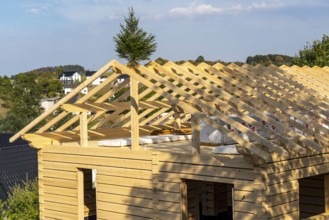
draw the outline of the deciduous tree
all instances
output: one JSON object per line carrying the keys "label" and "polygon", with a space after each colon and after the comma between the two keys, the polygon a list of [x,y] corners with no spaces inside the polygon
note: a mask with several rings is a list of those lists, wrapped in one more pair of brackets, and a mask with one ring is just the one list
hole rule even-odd
{"label": "deciduous tree", "polygon": [[301,66],[306,65],[310,66],[314,66],[316,65],[321,67],[325,66],[329,66],[329,36],[325,35],[323,35],[322,40],[314,40],[312,44],[308,43],[307,44],[303,49],[299,51],[298,57],[294,60],[294,64]]}
{"label": "deciduous tree", "polygon": [[28,180],[21,185],[17,185],[12,188],[12,191],[6,202],[0,202],[0,220],[4,219],[13,220],[25,219],[28,220],[39,220],[39,202],[38,185],[37,180]]}
{"label": "deciduous tree", "polygon": [[8,96],[8,100],[6,100],[6,104],[9,108],[9,110],[4,118],[0,120],[0,132],[15,133],[21,129],[35,118],[41,113],[40,101],[41,97],[41,92],[39,87],[35,81],[34,77],[29,74],[18,74],[15,78],[12,88]]}

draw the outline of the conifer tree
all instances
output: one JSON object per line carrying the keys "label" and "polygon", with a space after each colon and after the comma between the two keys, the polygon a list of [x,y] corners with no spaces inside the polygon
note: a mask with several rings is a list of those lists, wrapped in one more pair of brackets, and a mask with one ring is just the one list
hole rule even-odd
{"label": "conifer tree", "polygon": [[152,53],[156,51],[157,44],[155,41],[155,37],[153,34],[149,34],[139,27],[139,18],[136,18],[135,13],[132,7],[128,9],[128,17],[124,17],[125,24],[120,24],[121,30],[117,35],[113,37],[115,43],[117,55],[121,58],[128,59],[128,65],[133,65],[139,61],[148,60]]}

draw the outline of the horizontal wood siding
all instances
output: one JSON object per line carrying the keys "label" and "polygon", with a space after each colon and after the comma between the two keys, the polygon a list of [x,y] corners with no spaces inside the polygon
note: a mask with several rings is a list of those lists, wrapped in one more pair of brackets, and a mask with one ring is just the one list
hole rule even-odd
{"label": "horizontal wood siding", "polygon": [[[111,148],[67,147],[47,147],[42,150],[43,158],[42,162],[43,168],[42,172],[43,176],[43,189],[44,193],[43,200],[44,214],[45,218],[78,219],[78,203],[77,198],[78,193],[77,178],[78,169],[97,169],[96,180],[97,219],[153,219],[152,167],[151,152],[123,150]],[[168,201],[162,204],[166,209],[173,210],[170,206],[171,194],[169,193],[163,195]],[[85,213],[92,211],[85,207]]]}
{"label": "horizontal wood siding", "polygon": [[[159,175],[160,195],[160,199],[162,198],[161,194],[180,194],[180,184],[182,179],[191,180],[197,180],[201,181],[225,183],[234,185],[234,194],[232,199],[234,208],[234,215],[235,219],[252,219],[254,215],[253,210],[254,206],[253,193],[253,177],[254,179],[253,166],[250,164],[246,163],[241,155],[193,155],[183,154],[165,153],[161,152],[159,162]],[[180,200],[175,200],[172,204],[172,211],[168,210],[164,210],[163,213],[170,214],[175,219],[180,219],[180,211],[181,207]],[[192,209],[190,215],[190,219],[193,219],[193,213],[198,213]],[[196,195],[188,195],[188,199],[192,199]],[[161,208],[162,203],[160,203]]]}
{"label": "horizontal wood siding", "polygon": [[232,198],[236,219],[240,216],[253,217],[253,187],[252,183],[254,177],[253,166],[245,162],[242,156],[236,155],[197,155],[193,156],[185,154],[167,153],[162,152],[155,154],[150,151],[135,151],[111,148],[67,147],[48,147],[43,149],[42,166],[44,193],[43,201],[45,217],[56,218],[56,213],[60,211],[60,216],[70,218],[77,218],[78,208],[77,193],[77,169],[97,169],[96,183],[97,219],[106,219],[110,218],[117,219],[152,219],[156,216],[160,219],[181,219],[181,205],[180,184],[182,179],[186,179],[234,184],[235,193]]}
{"label": "horizontal wood siding", "polygon": [[[316,202],[314,199],[311,203],[315,203],[324,198],[323,181],[322,182],[322,188],[318,186],[319,180],[312,178],[307,178],[327,173],[329,172],[329,154],[326,153],[322,154],[302,157],[286,160],[281,159],[267,165],[267,169],[268,177],[266,182],[267,186],[266,199],[268,207],[269,219],[297,219],[305,217],[304,213],[314,212],[315,213],[324,209],[307,204],[311,197],[316,198]],[[303,199],[300,198],[302,194]]]}

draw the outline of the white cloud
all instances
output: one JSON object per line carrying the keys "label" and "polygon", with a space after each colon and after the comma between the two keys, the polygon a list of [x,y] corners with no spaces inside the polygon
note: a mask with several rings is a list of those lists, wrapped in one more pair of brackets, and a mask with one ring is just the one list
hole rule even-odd
{"label": "white cloud", "polygon": [[170,15],[183,16],[188,16],[190,17],[199,15],[216,14],[233,14],[240,13],[245,11],[249,11],[265,9],[270,9],[282,7],[288,5],[279,1],[275,1],[269,3],[263,2],[257,3],[259,2],[255,2],[248,4],[240,4],[242,3],[233,4],[229,6],[221,7],[217,7],[210,4],[207,4],[199,2],[194,2],[189,5],[190,6],[184,7],[175,7],[169,10]]}
{"label": "white cloud", "polygon": [[27,5],[27,4],[21,6],[25,8],[25,12],[27,13],[34,14],[47,14],[48,11],[51,6],[50,4],[47,3],[43,4],[31,4]]}

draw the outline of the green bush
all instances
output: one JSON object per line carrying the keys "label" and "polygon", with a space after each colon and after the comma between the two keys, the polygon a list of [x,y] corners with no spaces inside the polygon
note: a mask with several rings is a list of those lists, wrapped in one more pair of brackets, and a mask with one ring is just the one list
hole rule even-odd
{"label": "green bush", "polygon": [[0,202],[0,220],[6,219],[9,220],[35,220],[39,219],[39,201],[38,188],[38,184],[37,180],[26,180],[23,184],[14,186],[11,193],[6,202]]}

